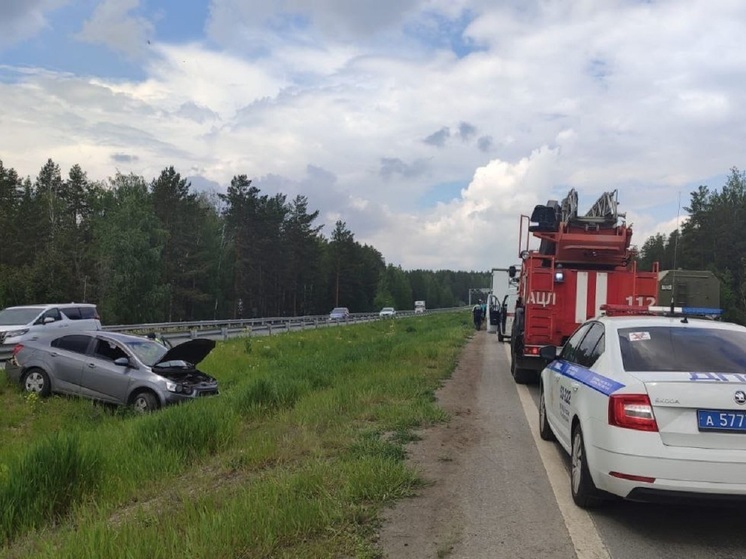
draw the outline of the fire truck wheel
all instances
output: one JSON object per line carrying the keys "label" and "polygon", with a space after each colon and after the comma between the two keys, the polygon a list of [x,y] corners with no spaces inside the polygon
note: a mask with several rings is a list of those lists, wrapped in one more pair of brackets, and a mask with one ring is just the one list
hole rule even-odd
{"label": "fire truck wheel", "polygon": [[534,371],[529,369],[520,368],[516,366],[515,357],[511,361],[511,373],[514,379],[517,384],[529,384],[536,381],[536,375]]}

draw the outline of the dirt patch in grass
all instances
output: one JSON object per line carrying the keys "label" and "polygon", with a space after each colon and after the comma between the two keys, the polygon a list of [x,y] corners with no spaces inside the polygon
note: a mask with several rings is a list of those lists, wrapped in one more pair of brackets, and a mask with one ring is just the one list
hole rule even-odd
{"label": "dirt patch in grass", "polygon": [[414,559],[419,558],[447,557],[463,531],[462,520],[464,516],[459,508],[458,486],[447,482],[455,478],[462,467],[464,451],[480,444],[481,432],[471,415],[477,404],[477,391],[480,381],[483,347],[488,341],[487,333],[483,331],[475,334],[464,349],[453,374],[436,393],[438,404],[451,415],[451,420],[445,425],[431,428],[418,432],[422,439],[407,445],[408,463],[420,472],[426,484],[416,497],[400,501],[392,508],[386,510],[383,516],[383,527],[379,535],[379,545],[385,557]]}

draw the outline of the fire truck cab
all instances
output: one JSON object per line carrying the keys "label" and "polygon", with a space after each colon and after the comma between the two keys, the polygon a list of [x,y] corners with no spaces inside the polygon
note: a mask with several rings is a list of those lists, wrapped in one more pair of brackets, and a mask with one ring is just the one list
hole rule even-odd
{"label": "fire truck cab", "polygon": [[[510,275],[518,277],[516,309],[511,334],[511,373],[517,383],[524,384],[537,381],[539,373],[547,362],[540,356],[540,348],[547,345],[562,346],[577,327],[589,318],[599,315],[602,305],[611,304],[644,306],[657,304],[658,284],[658,267],[656,262],[652,271],[637,271],[635,252],[630,246],[632,230],[625,222],[626,215],[618,213],[617,191],[605,192],[585,216],[577,216],[577,193],[574,189],[560,202],[551,200],[545,205],[537,205],[530,216],[521,215],[519,242],[520,269],[511,266]],[[539,248],[529,248],[531,239],[539,239]]]}

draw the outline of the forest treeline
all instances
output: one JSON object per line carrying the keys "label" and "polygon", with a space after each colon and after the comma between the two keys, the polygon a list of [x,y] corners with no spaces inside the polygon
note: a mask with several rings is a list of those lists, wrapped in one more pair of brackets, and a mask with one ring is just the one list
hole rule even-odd
{"label": "forest treeline", "polygon": [[732,168],[722,189],[714,190],[703,184],[692,192],[689,206],[684,208],[688,216],[682,220],[680,228],[668,235],[658,234],[646,240],[640,251],[639,264],[642,269],[650,269],[653,262],[658,261],[662,270],[674,269],[711,270],[720,280],[720,305],[724,312],[723,316],[725,320],[746,324],[746,233],[746,175],[736,168]]}
{"label": "forest treeline", "polygon": [[139,175],[118,173],[104,182],[90,180],[78,164],[64,178],[59,166],[50,159],[43,165],[35,181],[0,163],[0,308],[22,304],[71,301],[96,303],[105,324],[325,314],[334,306],[347,306],[353,312],[370,312],[386,306],[412,310],[414,300],[425,299],[430,308],[458,306],[467,302],[470,288],[489,286],[490,272],[405,270],[387,263],[381,253],[370,245],[358,243],[344,221],[338,221],[328,237],[317,222],[319,212],[311,210],[305,195],[289,200],[284,194],[265,195],[244,175],[234,176],[224,193],[193,192],[190,182],[170,166],[149,182]]}

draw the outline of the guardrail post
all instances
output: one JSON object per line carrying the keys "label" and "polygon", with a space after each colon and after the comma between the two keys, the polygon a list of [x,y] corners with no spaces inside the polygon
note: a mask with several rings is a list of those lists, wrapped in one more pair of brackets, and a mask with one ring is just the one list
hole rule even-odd
{"label": "guardrail post", "polygon": [[222,327],[221,330],[221,335],[224,341],[228,339],[228,328],[226,327]]}
{"label": "guardrail post", "polygon": [[268,335],[271,336],[272,334],[272,324],[270,324],[272,323],[268,324]]}
{"label": "guardrail post", "polygon": [[190,338],[193,339],[197,338],[197,330],[195,329],[190,329]]}

